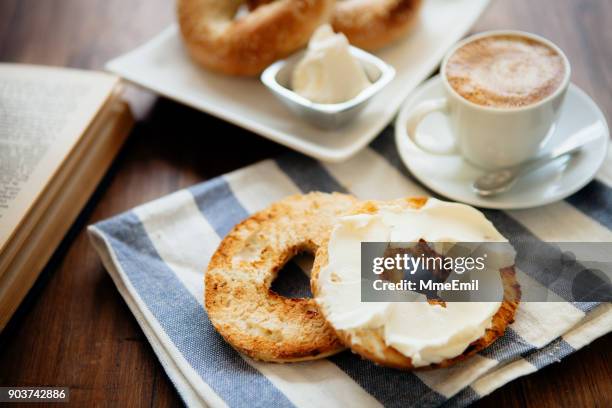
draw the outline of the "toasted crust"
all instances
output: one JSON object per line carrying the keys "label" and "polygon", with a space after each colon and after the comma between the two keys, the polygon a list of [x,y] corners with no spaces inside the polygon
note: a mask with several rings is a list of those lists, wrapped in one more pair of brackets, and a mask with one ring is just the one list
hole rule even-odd
{"label": "toasted crust", "polygon": [[[344,33],[351,44],[357,47],[369,50],[375,50],[386,46],[408,34],[416,24],[423,0],[345,0],[336,2],[330,23],[335,31]],[[254,10],[262,5],[270,3],[275,0],[246,0],[250,10]]]}
{"label": "toasted crust", "polygon": [[344,33],[351,44],[363,49],[374,50],[386,46],[404,36],[410,31],[415,24],[422,4],[422,0],[382,0],[374,1],[352,0],[338,1],[332,20],[332,25],[335,31]]}
{"label": "toasted crust", "polygon": [[239,7],[247,0],[178,0],[177,9],[178,20],[182,36],[188,52],[195,61],[206,68],[229,75],[250,76],[257,75],[276,60],[284,58],[305,45],[316,28],[330,19],[335,0],[283,0],[263,5],[247,15],[236,17]]}
{"label": "toasted crust", "polygon": [[[484,335],[470,344],[463,353],[453,358],[444,360],[439,363],[421,367],[414,367],[410,358],[405,356],[392,347],[386,345],[381,329],[336,330],[336,334],[346,346],[359,355],[380,365],[399,369],[414,370],[448,367],[470,356],[487,347],[504,334],[506,327],[514,321],[514,315],[520,301],[521,294],[520,287],[516,279],[514,267],[510,267],[499,270],[504,289],[504,299],[497,313],[493,316],[491,328],[486,330]],[[421,208],[428,199],[420,196],[383,203],[374,201],[367,201],[359,204],[348,213],[351,214],[371,214],[376,213],[381,205],[398,205],[410,208]],[[316,299],[320,292],[319,282],[318,278],[322,267],[328,264],[327,246],[329,239],[329,235],[317,251],[311,275],[311,285],[313,294]]]}
{"label": "toasted crust", "polygon": [[212,258],[205,276],[205,305],[211,322],[226,341],[239,351],[256,359],[274,362],[293,362],[322,358],[341,351],[344,347],[319,311],[314,299],[292,299],[283,297],[270,290],[270,285],[283,265],[299,252],[315,252],[324,240],[338,216],[349,210],[357,201],[351,196],[340,194],[311,193],[288,197],[253,215],[237,225],[222,241]]}

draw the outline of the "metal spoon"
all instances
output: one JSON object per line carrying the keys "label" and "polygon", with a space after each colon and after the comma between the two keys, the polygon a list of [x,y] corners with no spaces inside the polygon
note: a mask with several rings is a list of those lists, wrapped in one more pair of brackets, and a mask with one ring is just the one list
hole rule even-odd
{"label": "metal spoon", "polygon": [[514,167],[491,172],[478,177],[474,182],[472,186],[474,191],[481,196],[492,196],[509,190],[516,182],[520,176],[537,169],[564,156],[566,160],[581,149],[585,145],[601,137],[602,129],[601,122],[596,123],[582,129],[563,143],[550,151],[536,158]]}

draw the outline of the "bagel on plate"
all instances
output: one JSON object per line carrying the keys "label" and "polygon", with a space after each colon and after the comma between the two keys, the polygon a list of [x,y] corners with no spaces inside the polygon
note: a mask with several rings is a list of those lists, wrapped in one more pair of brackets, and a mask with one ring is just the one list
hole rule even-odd
{"label": "bagel on plate", "polygon": [[335,31],[344,33],[352,45],[368,50],[374,50],[384,47],[405,36],[416,24],[423,0],[344,0],[336,2],[336,7],[332,19],[332,25]]}
{"label": "bagel on plate", "polygon": [[177,7],[178,22],[184,43],[191,57],[205,68],[225,74],[243,76],[252,76],[257,75],[276,60],[284,58],[305,45],[316,28],[330,19],[335,0],[281,0],[266,4],[244,15],[238,13],[241,7],[247,0],[178,0]]}
{"label": "bagel on plate", "polygon": [[[330,22],[335,32],[340,32],[346,35],[351,45],[368,50],[375,50],[386,46],[407,35],[416,24],[423,0],[337,0]],[[248,0],[249,9],[254,10],[262,5],[274,2],[274,0]]]}

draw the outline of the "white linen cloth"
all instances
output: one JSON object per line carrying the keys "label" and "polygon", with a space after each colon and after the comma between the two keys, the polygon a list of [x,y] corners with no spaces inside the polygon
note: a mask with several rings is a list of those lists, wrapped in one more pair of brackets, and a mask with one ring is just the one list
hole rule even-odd
{"label": "white linen cloth", "polygon": [[[410,373],[380,367],[347,352],[323,360],[292,364],[274,364],[255,361],[236,352],[218,335],[208,320],[203,304],[203,275],[210,257],[224,235],[241,219],[288,195],[314,190],[350,192],[360,198],[385,199],[430,194],[412,179],[401,164],[392,139],[392,128],[388,128],[370,146],[345,163],[323,164],[297,154],[292,154],[261,162],[164,197],[92,226],[89,230],[92,241],[112,279],[142,328],[169,377],[188,406],[233,406],[298,407],[464,406],[516,378],[533,372],[566,356],[612,330],[612,308],[611,304],[581,303],[563,301],[552,303],[521,303],[514,322],[504,336],[487,349],[451,368]],[[505,237],[520,236],[543,241],[612,241],[612,160],[608,160],[595,181],[568,199],[540,208],[518,211],[484,211]],[[529,279],[530,271],[520,271],[519,279]]]}

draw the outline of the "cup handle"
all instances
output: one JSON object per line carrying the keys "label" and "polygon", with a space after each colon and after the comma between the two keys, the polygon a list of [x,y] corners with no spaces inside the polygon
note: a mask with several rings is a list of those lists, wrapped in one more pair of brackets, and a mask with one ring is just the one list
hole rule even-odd
{"label": "cup handle", "polygon": [[423,102],[414,108],[408,115],[408,119],[406,123],[408,137],[421,149],[429,153],[437,155],[448,155],[456,153],[457,148],[455,139],[451,146],[445,149],[433,149],[430,147],[422,145],[421,143],[417,141],[417,132],[419,125],[426,116],[434,112],[440,112],[444,114],[448,114],[448,102],[447,98],[439,98],[426,101]]}

